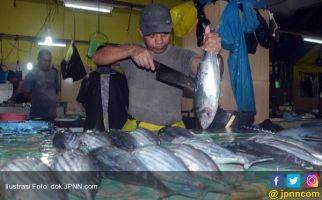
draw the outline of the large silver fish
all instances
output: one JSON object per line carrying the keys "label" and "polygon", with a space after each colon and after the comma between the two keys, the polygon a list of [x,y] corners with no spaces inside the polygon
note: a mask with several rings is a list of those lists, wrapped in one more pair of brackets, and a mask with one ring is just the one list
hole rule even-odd
{"label": "large silver fish", "polygon": [[97,148],[104,146],[110,146],[112,145],[109,137],[107,132],[89,131],[87,131],[83,133],[80,138],[80,148],[85,152],[90,151]]}
{"label": "large silver fish", "polygon": [[155,133],[151,131],[142,128],[138,128],[130,132],[131,136],[134,138],[137,143],[137,147],[141,147],[149,145],[159,145],[160,143],[159,139]]}
{"label": "large silver fish", "polygon": [[76,133],[73,132],[68,129],[67,130],[63,130],[59,131],[56,132],[53,138],[53,146],[57,147],[59,149],[66,149],[68,150],[75,149],[79,148],[80,142],[80,140]]}
{"label": "large silver fish", "polygon": [[309,149],[302,148],[298,143],[299,141],[296,142],[292,141],[294,142],[287,141],[288,139],[284,140],[280,139],[284,137],[280,137],[277,140],[277,137],[270,136],[266,136],[258,135],[260,136],[255,136],[249,139],[254,141],[257,143],[267,145],[276,148],[289,154],[293,155],[298,158],[321,168],[322,166],[322,162],[321,155],[309,148]]}
{"label": "large silver fish", "polygon": [[189,170],[182,161],[182,160],[178,158],[169,150],[155,145],[156,146],[149,145],[151,146],[147,146],[135,149],[132,153],[144,164],[146,168],[154,174],[166,187],[171,188],[173,192],[182,195],[196,198],[196,197],[200,198],[206,194],[210,191],[220,193],[227,193],[220,190],[213,190],[208,188],[195,178],[189,171]]}
{"label": "large silver fish", "polygon": [[141,185],[153,188],[166,194],[172,193],[171,191],[162,184],[159,180],[154,177],[153,173],[148,170],[143,163],[134,156],[131,153],[116,147],[112,147],[108,146],[109,147],[101,147],[90,152],[90,156],[92,156],[98,164],[100,171],[104,172],[104,175],[109,178],[122,182],[135,185]]}
{"label": "large silver fish", "polygon": [[281,136],[291,138],[298,140],[300,140],[305,143],[309,145],[313,148],[320,152],[322,152],[322,128],[321,124],[320,126],[316,125],[318,126],[309,126],[305,127],[291,128],[280,131],[275,134]]}
{"label": "large silver fish", "polygon": [[9,161],[4,164],[0,169],[0,188],[6,188],[5,193],[6,199],[13,199],[36,200],[41,200],[45,199],[50,200],[57,200],[55,199],[67,200],[67,195],[65,190],[61,189],[51,189],[51,185],[60,185],[52,170],[38,159],[26,157],[27,158],[17,158]]}
{"label": "large silver fish", "polygon": [[178,137],[180,138],[175,138],[172,142],[172,143],[177,144],[186,144],[190,145],[195,148],[202,151],[212,158],[212,160],[216,163],[220,170],[222,170],[222,166],[226,164],[239,164],[243,165],[244,169],[247,169],[255,163],[262,162],[270,160],[269,158],[261,159],[254,161],[250,161],[245,157],[238,155],[231,151],[227,149],[222,147],[216,143],[203,141],[199,139],[195,138],[190,138]]}
{"label": "large silver fish", "polygon": [[196,77],[194,105],[196,114],[202,128],[203,129],[207,129],[211,124],[215,116],[217,111],[220,94],[220,72],[219,61],[216,54],[213,52],[204,52],[203,57],[198,69]]}
{"label": "large silver fish", "polygon": [[[100,184],[100,178],[99,169],[95,161],[89,156],[77,150],[70,150],[72,151],[67,151],[57,154],[54,159],[52,168],[62,185],[67,189],[73,194],[77,196],[87,200],[91,200],[95,198],[96,193]],[[85,188],[89,186],[91,184],[90,188]]]}
{"label": "large silver fish", "polygon": [[304,141],[291,138],[281,136],[274,134],[270,134],[262,137],[263,140],[277,140],[291,144],[306,151],[318,159],[322,160],[322,152],[318,151],[313,147],[304,142]]}
{"label": "large silver fish", "polygon": [[164,127],[158,131],[158,135],[161,140],[161,141],[170,142],[175,138],[180,136],[190,138],[194,137],[194,136],[193,132],[187,129],[182,128],[178,127]]}
{"label": "large silver fish", "polygon": [[188,167],[189,171],[206,171],[204,172],[213,171],[219,171],[219,168],[209,156],[200,150],[196,149],[189,145],[185,144],[172,144],[167,147],[167,149],[168,149],[174,153],[174,155],[181,159],[187,167]]}
{"label": "large silver fish", "polygon": [[207,185],[215,190],[220,191],[227,194],[234,189],[234,185],[227,182],[225,178],[221,172],[218,167],[210,157],[202,151],[194,148],[192,146],[185,144],[170,144],[167,148],[174,153],[175,156],[181,159],[188,168],[190,172],[204,184]]}

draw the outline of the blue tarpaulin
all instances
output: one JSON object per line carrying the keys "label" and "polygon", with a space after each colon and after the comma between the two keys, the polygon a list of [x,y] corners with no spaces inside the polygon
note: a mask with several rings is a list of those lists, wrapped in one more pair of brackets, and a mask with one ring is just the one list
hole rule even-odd
{"label": "blue tarpaulin", "polygon": [[50,131],[50,127],[48,122],[38,121],[26,121],[22,122],[0,122],[0,136],[8,135],[31,134],[35,134],[40,132],[47,133]]}
{"label": "blue tarpaulin", "polygon": [[218,32],[222,40],[222,48],[229,50],[228,65],[232,88],[235,98],[238,109],[238,111],[256,112],[255,100],[254,95],[251,71],[248,56],[247,48],[244,36],[244,32],[254,32],[259,23],[256,16],[256,13],[253,9],[251,3],[247,0],[241,0],[243,8],[243,12],[242,21],[240,19],[237,0],[230,0],[222,14],[219,25]]}

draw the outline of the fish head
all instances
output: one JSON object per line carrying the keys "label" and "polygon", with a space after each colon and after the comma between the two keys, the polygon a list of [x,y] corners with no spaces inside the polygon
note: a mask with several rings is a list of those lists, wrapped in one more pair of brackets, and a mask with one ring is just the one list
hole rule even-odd
{"label": "fish head", "polygon": [[204,130],[208,128],[210,126],[214,119],[216,112],[212,109],[209,107],[201,107],[199,108],[197,107],[196,113],[199,120],[201,126]]}
{"label": "fish head", "polygon": [[64,142],[64,144],[65,148],[69,150],[74,149],[75,149],[79,148],[80,144],[80,138],[74,133],[69,133],[71,134],[66,134],[65,138],[66,136],[66,138]]}

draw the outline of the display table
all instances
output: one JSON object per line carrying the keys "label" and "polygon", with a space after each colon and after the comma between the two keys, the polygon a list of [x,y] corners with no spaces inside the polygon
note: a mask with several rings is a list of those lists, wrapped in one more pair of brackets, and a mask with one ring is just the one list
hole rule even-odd
{"label": "display table", "polygon": [[313,119],[307,119],[291,121],[285,121],[287,120],[280,121],[276,121],[272,120],[273,123],[281,126],[284,128],[294,128],[299,127],[303,124],[316,124],[320,123],[322,126],[322,118],[317,118]]}

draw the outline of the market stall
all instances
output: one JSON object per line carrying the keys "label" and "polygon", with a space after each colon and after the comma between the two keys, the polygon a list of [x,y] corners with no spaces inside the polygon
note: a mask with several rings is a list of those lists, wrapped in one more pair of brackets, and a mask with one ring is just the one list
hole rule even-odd
{"label": "market stall", "polygon": [[[274,63],[278,58],[276,47],[285,45],[284,41],[287,34],[302,36],[302,32],[286,31],[279,27],[274,17],[274,11],[282,22],[286,7],[291,13],[306,7],[313,9],[320,2],[311,0],[300,5],[294,1],[236,0],[145,1],[71,0],[5,0],[0,3],[0,130],[0,199],[51,200],[84,199],[217,199],[237,200],[320,198],[321,188],[319,184],[322,166],[322,124],[319,119],[311,119],[312,115],[320,116],[319,110],[301,115],[298,121],[290,105],[281,106],[284,110],[282,117],[273,115],[270,95],[272,82],[279,88],[278,73]],[[319,94],[319,68],[306,66],[306,62],[300,60],[292,72],[294,76],[293,89],[295,107],[312,109]],[[304,87],[298,88],[296,82],[302,80]],[[309,106],[306,97],[314,98]]]}

